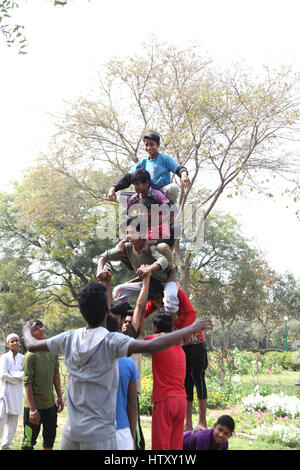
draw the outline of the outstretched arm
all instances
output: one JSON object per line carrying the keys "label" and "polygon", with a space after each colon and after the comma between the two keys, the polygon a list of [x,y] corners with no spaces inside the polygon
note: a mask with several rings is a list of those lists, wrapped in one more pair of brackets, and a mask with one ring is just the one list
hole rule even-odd
{"label": "outstretched arm", "polygon": [[203,330],[208,329],[212,329],[213,325],[209,317],[203,317],[196,320],[193,324],[179,330],[166,334],[162,335],[150,340],[145,341],[143,340],[135,340],[129,345],[127,355],[129,356],[136,353],[144,353],[153,354],[162,350],[169,348],[169,347],[179,343],[185,338],[193,334],[196,334]]}

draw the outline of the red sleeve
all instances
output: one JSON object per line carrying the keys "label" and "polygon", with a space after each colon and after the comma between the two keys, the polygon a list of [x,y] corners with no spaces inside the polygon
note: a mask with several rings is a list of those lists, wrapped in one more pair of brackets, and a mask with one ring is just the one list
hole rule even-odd
{"label": "red sleeve", "polygon": [[[189,325],[193,323],[196,319],[196,312],[187,295],[183,289],[179,289],[178,293],[179,307],[179,316],[177,320],[175,320],[175,326],[180,329]],[[202,338],[202,339],[205,343],[205,337],[203,331],[200,334]]]}
{"label": "red sleeve", "polygon": [[178,293],[179,307],[179,315],[177,320],[175,320],[175,326],[180,329],[189,325],[193,323],[196,319],[196,313],[193,307],[184,290],[183,289],[179,289]]}
{"label": "red sleeve", "polygon": [[149,300],[146,305],[145,311],[144,318],[146,318],[152,314],[156,309],[157,311],[157,308],[154,303],[150,300]]}
{"label": "red sleeve", "polygon": [[155,335],[146,335],[148,336],[144,337],[144,340],[149,340],[155,338]]}

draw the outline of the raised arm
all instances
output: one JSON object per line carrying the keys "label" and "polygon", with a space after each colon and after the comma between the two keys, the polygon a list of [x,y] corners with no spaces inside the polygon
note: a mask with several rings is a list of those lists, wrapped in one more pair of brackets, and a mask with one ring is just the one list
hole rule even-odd
{"label": "raised arm", "polygon": [[131,323],[135,330],[140,332],[140,334],[143,334],[144,313],[146,305],[148,300],[149,290],[149,286],[151,274],[147,274],[145,278],[143,278],[143,285],[139,294],[134,311],[132,319],[132,323]]}

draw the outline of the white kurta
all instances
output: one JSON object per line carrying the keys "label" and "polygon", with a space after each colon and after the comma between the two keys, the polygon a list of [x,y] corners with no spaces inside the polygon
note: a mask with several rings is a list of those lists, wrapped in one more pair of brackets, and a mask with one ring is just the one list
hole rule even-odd
{"label": "white kurta", "polygon": [[24,356],[18,352],[14,358],[11,350],[0,357],[0,400],[4,400],[7,414],[11,414],[18,415],[23,413],[23,380],[24,374],[22,366]]}

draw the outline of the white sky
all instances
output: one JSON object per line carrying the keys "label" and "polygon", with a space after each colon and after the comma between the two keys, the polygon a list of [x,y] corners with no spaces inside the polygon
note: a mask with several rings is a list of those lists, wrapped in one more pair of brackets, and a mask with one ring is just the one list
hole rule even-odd
{"label": "white sky", "polygon": [[[31,164],[41,149],[45,149],[53,130],[49,113],[56,113],[64,109],[63,100],[79,96],[90,90],[95,82],[98,66],[114,55],[127,56],[138,52],[142,44],[153,35],[160,41],[166,40],[181,45],[200,44],[205,52],[218,63],[223,64],[234,61],[259,70],[263,64],[276,67],[292,64],[295,71],[300,72],[300,30],[299,26],[300,10],[300,0],[153,0],[149,2],[141,0],[76,0],[64,7],[55,7],[47,0],[20,0],[21,7],[13,13],[16,23],[25,25],[25,31],[29,44],[27,56],[19,56],[15,49],[6,47],[0,37],[1,72],[0,77],[0,125],[1,133],[0,154],[1,160],[0,189],[5,189],[10,180],[20,177],[22,168]],[[240,214],[245,236],[255,237],[257,246],[264,250],[272,266],[279,271],[289,270],[300,278],[299,246],[300,234],[300,225],[295,216],[295,205],[287,201],[268,201],[254,198],[249,201],[225,200],[218,206],[234,215]]]}

